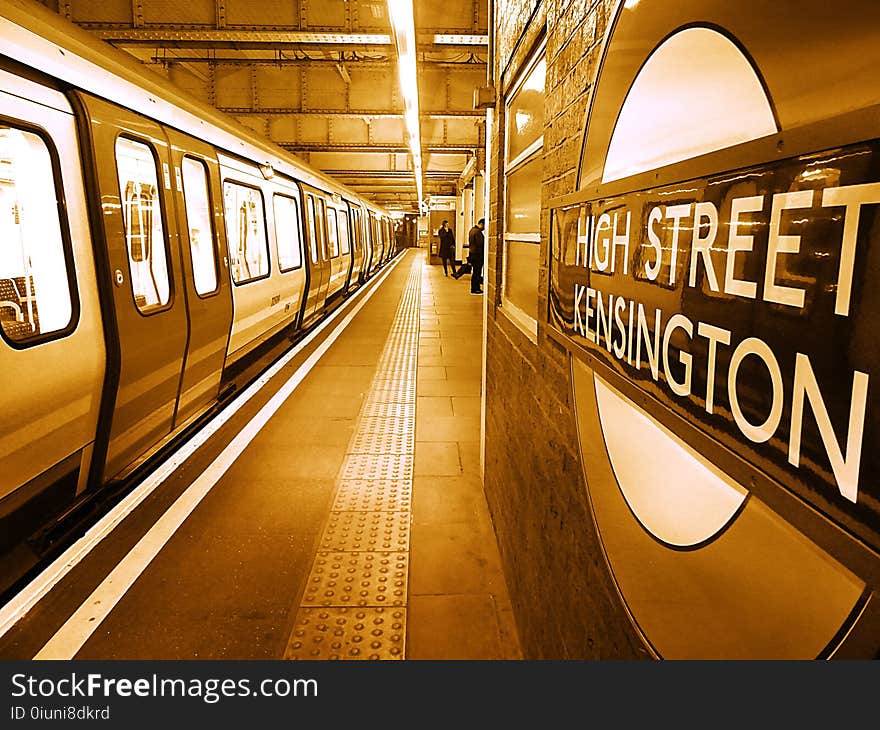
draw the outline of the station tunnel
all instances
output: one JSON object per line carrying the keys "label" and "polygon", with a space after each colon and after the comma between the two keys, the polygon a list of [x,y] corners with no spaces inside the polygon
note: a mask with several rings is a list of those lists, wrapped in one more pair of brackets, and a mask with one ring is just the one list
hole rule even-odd
{"label": "station tunnel", "polygon": [[868,280],[880,256],[880,85],[880,7],[873,2],[634,0],[284,0],[177,3],[172,0],[0,0],[0,361],[8,381],[0,396],[0,659],[297,659],[875,659],[880,649],[880,424],[877,389],[880,300]]}

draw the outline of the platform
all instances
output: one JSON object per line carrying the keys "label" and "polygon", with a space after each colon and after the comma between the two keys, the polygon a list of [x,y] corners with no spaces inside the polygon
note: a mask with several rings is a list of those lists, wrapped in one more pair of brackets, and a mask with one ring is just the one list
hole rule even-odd
{"label": "platform", "polygon": [[442,268],[426,265],[424,251],[412,250],[396,259],[385,278],[359,294],[321,340],[306,346],[208,440],[68,571],[0,640],[0,653],[7,657],[122,659],[507,659],[521,656],[492,526],[480,480],[480,406],[482,297],[470,295],[467,279],[444,278]]}

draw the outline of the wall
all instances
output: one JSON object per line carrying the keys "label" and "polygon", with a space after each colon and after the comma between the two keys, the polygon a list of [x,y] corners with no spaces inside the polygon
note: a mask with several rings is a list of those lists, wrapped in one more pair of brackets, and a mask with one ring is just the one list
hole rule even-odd
{"label": "wall", "polygon": [[[493,517],[524,654],[529,659],[634,658],[646,655],[607,574],[591,515],[577,449],[568,355],[545,334],[545,326],[539,321],[537,345],[527,338],[499,309],[501,273],[500,223],[503,212],[503,191],[498,171],[503,169],[503,98],[507,88],[542,37],[547,37],[547,68],[541,261],[547,261],[549,236],[549,199],[575,190],[582,128],[601,43],[614,0],[500,0],[495,7],[495,87],[499,94],[491,140],[490,218],[488,222],[488,261],[485,290],[488,297],[485,491]],[[547,268],[539,270],[539,312],[546,312]]]}

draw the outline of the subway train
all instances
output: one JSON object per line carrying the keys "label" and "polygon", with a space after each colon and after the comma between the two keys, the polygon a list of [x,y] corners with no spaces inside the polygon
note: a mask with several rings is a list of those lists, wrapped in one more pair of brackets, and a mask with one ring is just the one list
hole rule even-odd
{"label": "subway train", "polygon": [[0,1],[0,363],[6,379],[0,401],[0,591],[7,590],[33,567],[102,499],[119,491],[164,448],[220,404],[258,370],[393,257],[395,251],[389,214],[208,107],[173,91],[159,77],[146,75],[138,64],[37,4]]}

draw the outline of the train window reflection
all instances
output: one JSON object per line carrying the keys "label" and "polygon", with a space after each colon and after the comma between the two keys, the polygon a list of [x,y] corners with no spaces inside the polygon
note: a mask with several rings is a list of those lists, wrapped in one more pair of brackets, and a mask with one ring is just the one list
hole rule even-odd
{"label": "train window reflection", "polygon": [[207,171],[203,162],[186,156],[181,163],[186,217],[193,269],[194,284],[197,294],[204,295],[217,291],[218,281],[214,243],[214,233],[211,218],[211,210],[208,190]]}
{"label": "train window reflection", "polygon": [[238,183],[224,182],[224,195],[228,245],[232,267],[232,278],[235,283],[243,283],[264,277],[269,273],[268,251],[262,193],[258,190]]}
{"label": "train window reflection", "polygon": [[339,228],[338,232],[341,250],[343,255],[350,253],[349,226],[348,214],[344,211],[338,211],[339,221]]}
{"label": "train window reflection", "polygon": [[330,247],[330,256],[333,258],[339,256],[339,245],[337,231],[337,223],[336,210],[331,207],[327,207],[327,221],[328,239]]}
{"label": "train window reflection", "polygon": [[361,218],[359,209],[352,209],[352,214],[353,232],[354,232],[351,243],[354,251],[358,251],[362,250],[361,240],[362,240]]}
{"label": "train window reflection", "polygon": [[301,254],[301,242],[299,230],[299,217],[297,201],[293,198],[276,194],[273,201],[277,250],[280,270],[284,272],[300,267],[302,263]]}
{"label": "train window reflection", "polygon": [[313,263],[317,263],[318,259],[318,254],[317,239],[315,219],[315,205],[313,195],[307,195],[307,222],[309,230],[309,236],[311,255],[311,259]]}
{"label": "train window reflection", "polygon": [[124,226],[126,246],[128,253],[132,289],[136,306],[143,313],[149,313],[168,304],[170,300],[170,285],[156,163],[151,149],[147,144],[120,137],[116,143],[116,157]]}
{"label": "train window reflection", "polygon": [[0,124],[0,320],[4,333],[13,341],[28,341],[43,335],[65,329],[72,321],[72,305],[54,177],[49,150],[45,142],[36,134]]}
{"label": "train window reflection", "polygon": [[323,200],[317,199],[317,205],[316,228],[318,242],[320,245],[322,260],[327,260],[327,240],[325,230],[325,205]]}

